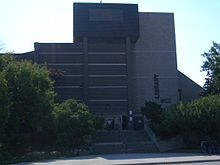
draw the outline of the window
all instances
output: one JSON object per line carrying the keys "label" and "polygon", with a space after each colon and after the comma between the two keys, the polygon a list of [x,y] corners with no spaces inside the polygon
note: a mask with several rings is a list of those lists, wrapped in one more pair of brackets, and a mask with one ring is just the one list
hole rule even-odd
{"label": "window", "polygon": [[92,21],[113,21],[122,22],[123,20],[123,10],[117,9],[90,9],[89,12],[89,20]]}
{"label": "window", "polygon": [[159,85],[159,75],[154,74],[154,91],[155,99],[159,99],[160,98]]}

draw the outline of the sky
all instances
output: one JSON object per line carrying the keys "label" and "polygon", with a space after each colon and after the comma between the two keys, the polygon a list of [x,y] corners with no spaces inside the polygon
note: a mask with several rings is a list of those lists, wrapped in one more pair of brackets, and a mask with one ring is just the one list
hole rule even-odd
{"label": "sky", "polygon": [[[34,49],[34,42],[53,43],[69,43],[73,42],[73,2],[95,2],[99,4],[100,0],[0,0],[0,41],[4,48],[1,52],[11,51],[15,53],[21,53],[35,50]],[[213,41],[220,43],[220,0],[102,0],[103,3],[134,3],[139,5],[139,12],[170,12],[174,13],[176,38],[177,58],[178,69],[197,83],[202,86],[204,85],[206,72],[201,72],[201,67],[205,59],[200,55],[203,53],[208,51],[212,45]]]}

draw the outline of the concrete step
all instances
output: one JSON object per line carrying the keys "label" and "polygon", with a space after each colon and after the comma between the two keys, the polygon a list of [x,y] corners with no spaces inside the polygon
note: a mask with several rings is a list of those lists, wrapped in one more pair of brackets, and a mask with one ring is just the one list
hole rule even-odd
{"label": "concrete step", "polygon": [[92,146],[94,154],[113,154],[113,153],[115,154],[124,153],[124,147],[123,143],[119,143],[115,142],[116,143],[112,142],[114,143],[93,143],[93,146]]}
{"label": "concrete step", "polygon": [[124,131],[123,134],[127,142],[131,142],[142,141],[150,141],[150,139],[146,131],[142,130],[140,131]]}
{"label": "concrete step", "polygon": [[120,142],[125,141],[129,142],[142,141],[148,141],[150,140],[149,136],[148,136],[146,131],[140,130],[142,131],[97,131],[93,137],[93,141],[96,142]]}
{"label": "concrete step", "polygon": [[97,131],[93,138],[93,150],[95,154],[103,154],[122,153],[142,153],[153,152],[157,152],[158,150],[145,131],[141,130],[141,131]]}
{"label": "concrete step", "polygon": [[123,140],[123,134],[121,132],[117,131],[107,131],[103,130],[105,131],[97,131],[93,137],[93,142],[97,143],[101,143],[104,142],[102,143],[115,142],[122,142]]}
{"label": "concrete step", "polygon": [[126,153],[149,153],[158,152],[158,150],[156,146],[155,146],[153,142],[149,141],[141,141],[139,142],[127,143],[126,146]]}
{"label": "concrete step", "polygon": [[139,142],[126,143],[93,143],[93,150],[94,154],[111,154],[116,153],[114,154],[121,153],[147,153],[158,152],[157,148],[156,147],[153,143],[154,142],[148,141],[143,141]]}

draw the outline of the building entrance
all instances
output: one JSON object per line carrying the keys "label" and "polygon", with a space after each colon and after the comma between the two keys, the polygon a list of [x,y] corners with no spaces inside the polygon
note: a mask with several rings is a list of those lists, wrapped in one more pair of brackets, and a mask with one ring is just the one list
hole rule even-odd
{"label": "building entrance", "polygon": [[128,128],[128,117],[126,116],[122,116],[122,130],[127,130]]}

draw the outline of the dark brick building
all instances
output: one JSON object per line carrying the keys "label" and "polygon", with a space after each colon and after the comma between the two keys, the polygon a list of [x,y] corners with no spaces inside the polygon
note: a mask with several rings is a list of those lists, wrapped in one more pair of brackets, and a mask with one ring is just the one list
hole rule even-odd
{"label": "dark brick building", "polygon": [[35,51],[24,53],[19,57],[30,59],[39,64],[46,65],[50,68],[58,69],[63,71],[63,76],[55,81],[55,90],[57,91],[59,99],[75,98],[86,103],[91,111],[97,115],[105,117],[106,120],[111,119],[123,129],[130,127],[138,129],[142,127],[143,120],[140,112],[140,108],[144,103],[145,100],[155,101],[165,106],[177,103],[180,99],[186,101],[197,98],[202,89],[187,77],[177,70],[174,19],[173,13],[138,13],[138,5],[134,4],[74,3],[74,28],[73,32],[74,36],[74,43],[35,43]]}

